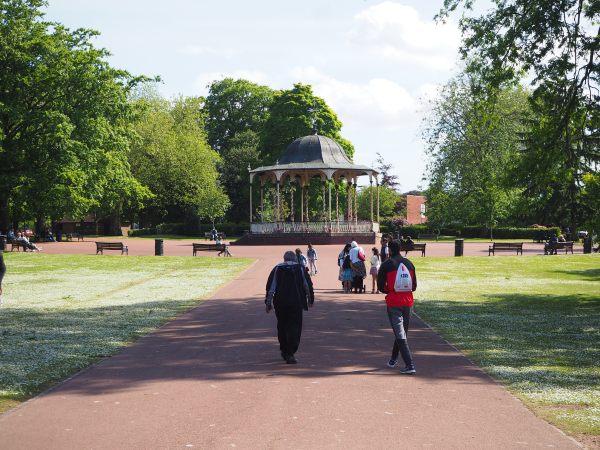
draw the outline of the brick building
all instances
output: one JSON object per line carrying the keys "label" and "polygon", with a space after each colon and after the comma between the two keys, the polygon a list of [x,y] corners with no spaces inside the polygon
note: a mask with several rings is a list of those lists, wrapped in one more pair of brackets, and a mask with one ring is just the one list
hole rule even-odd
{"label": "brick building", "polygon": [[426,211],[426,197],[418,195],[406,195],[407,203],[407,221],[410,225],[426,223],[427,222]]}

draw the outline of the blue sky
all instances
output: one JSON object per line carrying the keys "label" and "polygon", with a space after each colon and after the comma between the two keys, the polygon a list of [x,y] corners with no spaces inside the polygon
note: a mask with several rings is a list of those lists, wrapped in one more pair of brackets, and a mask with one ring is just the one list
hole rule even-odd
{"label": "blue sky", "polygon": [[392,164],[404,191],[424,186],[422,179],[426,165],[424,145],[419,136],[422,118],[427,114],[426,99],[435,96],[436,88],[455,74],[460,37],[455,20],[440,26],[432,21],[442,1],[304,0],[300,2],[265,0],[248,1],[236,0],[205,1],[173,0],[169,2],[154,0],[50,0],[46,18],[60,22],[71,28],[84,27],[99,30],[98,44],[112,52],[111,63],[135,74],[158,75],[164,80],[159,90],[166,96],[207,94],[206,85],[213,80],[228,76],[244,78],[278,89],[291,87],[296,82],[311,84],[316,94],[324,98],[337,113],[344,124],[342,135],[353,142],[356,148],[355,162],[372,166],[378,151]]}

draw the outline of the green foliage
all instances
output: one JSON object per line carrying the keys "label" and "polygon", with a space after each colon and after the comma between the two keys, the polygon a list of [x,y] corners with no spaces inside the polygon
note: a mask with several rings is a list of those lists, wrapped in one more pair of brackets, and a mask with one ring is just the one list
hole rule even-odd
{"label": "green foliage", "polygon": [[[231,220],[236,221],[248,220],[249,197],[250,191],[248,167],[255,168],[261,165],[261,156],[259,150],[259,137],[254,131],[248,130],[236,134],[230,141],[230,145],[228,149],[223,152],[223,156],[220,166],[220,171],[221,181],[231,201],[231,204],[237,206],[232,208],[228,216]],[[254,199],[256,202],[256,193]]]}
{"label": "green foliage", "polygon": [[342,124],[335,113],[326,103],[323,99],[314,95],[311,86],[299,83],[294,85],[293,89],[280,91],[275,94],[270,110],[270,114],[262,131],[262,146],[263,154],[267,163],[273,163],[280,157],[287,146],[296,139],[316,132],[321,135],[327,136],[337,140],[344,149],[347,155],[352,158],[354,153],[354,149],[351,143],[341,137],[340,132]]}
{"label": "green foliage", "polygon": [[0,65],[2,72],[0,79],[0,213],[0,229],[8,227],[8,204],[19,205],[16,209],[38,218],[51,217],[58,219],[65,215],[80,217],[91,209],[107,208],[121,202],[135,208],[149,193],[132,177],[126,157],[132,132],[129,125],[133,112],[127,101],[127,93],[140,79],[110,67],[106,61],[108,51],[94,48],[91,42],[97,32],[83,29],[72,31],[59,24],[44,21],[41,9],[46,2],[35,0],[14,0],[0,4]]}
{"label": "green foliage", "polygon": [[204,129],[204,116],[200,107],[202,102],[201,98],[187,98],[181,97],[169,102],[160,99],[140,100],[136,103],[141,112],[135,126],[139,138],[132,147],[130,159],[136,178],[149,187],[155,197],[143,212],[143,216],[152,223],[158,223],[169,212],[177,217],[182,217],[190,212],[211,220],[223,216],[229,206],[229,200],[219,184],[217,166],[220,160],[218,154],[208,146]]}
{"label": "green foliage", "polygon": [[[398,208],[402,200],[402,195],[390,187],[384,186],[379,186],[379,204],[380,218],[384,219],[393,217],[399,213]],[[358,212],[358,218],[362,220],[370,220],[371,216],[371,192],[373,196],[373,216],[376,221],[377,187],[373,186],[362,188],[357,194]]]}
{"label": "green foliage", "polygon": [[[479,18],[466,13],[460,22],[464,38],[462,49],[463,58],[469,57],[468,70],[481,78],[480,89],[496,88],[526,76],[532,78],[533,93],[531,97],[532,115],[530,128],[524,136],[523,157],[516,177],[526,196],[536,200],[532,205],[539,222],[552,222],[576,228],[577,223],[584,220],[582,206],[583,174],[596,172],[599,161],[598,142],[600,135],[600,102],[599,85],[600,67],[597,62],[600,46],[599,32],[600,10],[596,0],[509,0],[495,2],[495,6]],[[444,17],[463,4],[469,9],[474,0],[445,0],[440,16]]]}
{"label": "green foliage", "polygon": [[528,115],[527,94],[520,88],[508,88],[493,92],[494,96],[481,96],[476,92],[477,80],[465,74],[451,81],[442,89],[438,98],[432,105],[432,112],[425,123],[424,132],[429,160],[428,171],[430,182],[427,192],[428,221],[436,228],[451,223],[495,225],[506,218],[511,210],[510,206],[521,194],[509,181],[508,176],[519,161],[521,145],[520,137],[524,132]]}
{"label": "green foliage", "polygon": [[249,130],[255,133],[260,132],[269,115],[269,110],[273,97],[273,91],[268,87],[259,85],[243,79],[227,78],[210,83],[209,93],[205,100],[204,107],[206,114],[206,124],[207,138],[210,145],[222,154],[232,146],[231,140],[238,134]]}
{"label": "green foliage", "polygon": [[584,189],[582,195],[582,200],[585,210],[585,223],[590,232],[595,231],[600,231],[600,211],[599,207],[600,203],[600,174],[587,173],[582,176],[582,180],[584,184]]}

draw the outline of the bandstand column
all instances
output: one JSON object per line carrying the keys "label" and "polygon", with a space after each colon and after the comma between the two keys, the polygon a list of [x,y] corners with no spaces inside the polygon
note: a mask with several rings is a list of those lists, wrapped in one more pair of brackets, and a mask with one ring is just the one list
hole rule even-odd
{"label": "bandstand column", "polygon": [[352,183],[348,181],[347,184],[347,221],[351,223],[352,217]]}
{"label": "bandstand column", "polygon": [[310,221],[309,214],[309,186],[307,183],[306,190],[305,200],[306,216],[306,221],[307,225]]}
{"label": "bandstand column", "polygon": [[331,195],[331,182],[329,182],[328,187],[328,217],[330,232],[331,230],[331,225],[332,217],[331,215],[332,211],[331,206],[332,206]]}
{"label": "bandstand column", "polygon": [[276,217],[275,217],[277,222],[280,222],[280,215],[281,211],[280,206],[280,182],[281,181],[277,180],[276,191]]}
{"label": "bandstand column", "polygon": [[261,222],[265,223],[264,222],[264,185],[261,180],[260,193],[260,198],[261,206],[260,204],[261,218]]}
{"label": "bandstand column", "polygon": [[358,221],[358,214],[357,195],[357,179],[355,176],[354,181],[354,189],[353,193],[354,197],[354,219],[356,225]]}
{"label": "bandstand column", "polygon": [[249,215],[250,223],[254,222],[253,221],[253,214],[252,195],[252,179],[250,179],[249,190],[250,188],[249,199]]}
{"label": "bandstand column", "polygon": [[323,221],[326,221],[326,210],[327,212],[326,203],[326,194],[325,189],[326,191],[325,181],[322,181],[322,195],[323,211],[322,218],[323,216]]}
{"label": "bandstand column", "polygon": [[336,204],[336,214],[337,228],[338,233],[339,231],[340,220],[339,211],[339,186],[338,184],[339,180],[335,182],[335,186]]}
{"label": "bandstand column", "polygon": [[371,174],[369,177],[370,187],[370,221],[373,222],[374,216],[374,209],[373,190],[373,182]]}
{"label": "bandstand column", "polygon": [[300,207],[301,209],[301,222],[304,223],[304,184],[302,181],[300,186],[301,194]]}
{"label": "bandstand column", "polygon": [[290,194],[291,200],[290,207],[291,221],[292,223],[295,222],[294,203],[294,186],[293,181],[292,183],[290,179]]}
{"label": "bandstand column", "polygon": [[380,221],[380,196],[379,191],[380,193],[379,186],[379,182],[377,178],[376,179],[377,198],[376,211],[377,223],[381,222]]}

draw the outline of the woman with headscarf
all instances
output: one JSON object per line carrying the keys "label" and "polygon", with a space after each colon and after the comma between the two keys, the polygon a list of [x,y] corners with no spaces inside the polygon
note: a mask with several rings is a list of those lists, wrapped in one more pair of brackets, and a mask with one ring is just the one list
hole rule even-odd
{"label": "woman with headscarf", "polygon": [[351,248],[349,254],[352,266],[353,274],[353,283],[354,293],[367,292],[363,281],[366,277],[366,267],[364,262],[366,258],[363,248],[358,245],[356,241],[351,241]]}
{"label": "woman with headscarf", "polygon": [[342,289],[345,291],[343,272],[344,271],[343,266],[346,256],[348,256],[350,251],[351,247],[350,243],[347,243],[339,254],[338,257],[338,261],[339,273],[338,280],[343,283],[342,284]]}

